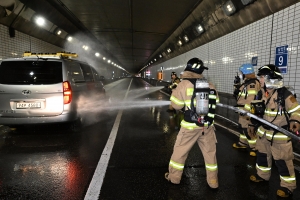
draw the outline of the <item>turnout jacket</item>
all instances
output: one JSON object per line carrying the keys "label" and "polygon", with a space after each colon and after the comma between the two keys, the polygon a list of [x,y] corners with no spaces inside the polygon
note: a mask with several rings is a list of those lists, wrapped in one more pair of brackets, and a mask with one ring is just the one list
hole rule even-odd
{"label": "turnout jacket", "polygon": [[255,78],[251,79],[244,79],[244,81],[240,88],[240,91],[238,95],[237,103],[238,105],[243,107],[244,109],[245,110],[249,112],[250,110],[250,105],[251,101],[255,99],[257,95],[261,88],[259,81]]}
{"label": "turnout jacket", "polygon": [[[191,108],[191,100],[193,93],[194,89],[194,85],[188,80],[186,79],[192,79],[203,78],[203,74],[198,74],[188,71],[184,71],[183,75],[182,76],[183,79],[178,85],[172,92],[171,99],[170,97],[172,107],[177,110],[183,109],[183,107],[185,111]],[[215,88],[213,84],[209,83],[210,92],[209,97],[209,112],[207,116],[211,119],[213,120],[215,112],[216,107],[216,103],[220,102],[219,101],[218,93],[217,93]],[[194,123],[187,122],[183,119],[181,122],[181,127],[183,127],[189,129],[197,129],[204,128],[198,126]],[[196,102],[194,99],[194,104],[195,106]],[[207,122],[204,126],[208,126]],[[216,102],[212,104],[211,102]]]}
{"label": "turnout jacket", "polygon": [[170,89],[175,89],[180,81],[181,80],[177,77],[173,80],[172,80],[170,85],[169,86]]}
{"label": "turnout jacket", "polygon": [[[285,88],[281,88],[277,89],[273,89],[267,93],[262,88],[263,94],[263,100],[265,101],[266,107],[263,117],[266,121],[270,122],[279,127],[283,127],[287,126],[290,120],[295,120],[300,121],[300,106],[293,94]],[[279,133],[266,126],[260,126],[257,131],[257,135],[261,137],[265,134],[268,140],[272,140],[273,139],[279,141],[281,140],[284,141],[290,140],[290,138],[282,133]],[[284,108],[279,102],[279,98],[283,98],[284,103],[283,104]],[[284,93],[283,91],[280,96],[278,91],[283,89]],[[288,113],[287,118],[284,113],[284,109]]]}
{"label": "turnout jacket", "polygon": [[[250,79],[245,78],[243,83],[239,89],[240,91],[237,98],[237,102],[238,108],[244,110],[248,112],[250,112],[251,106],[250,108],[251,101],[257,99],[257,95],[261,88],[259,81],[255,78],[257,77],[254,77]],[[239,121],[238,121],[242,128],[247,128],[250,122],[249,119],[251,119],[247,116],[239,116]]]}

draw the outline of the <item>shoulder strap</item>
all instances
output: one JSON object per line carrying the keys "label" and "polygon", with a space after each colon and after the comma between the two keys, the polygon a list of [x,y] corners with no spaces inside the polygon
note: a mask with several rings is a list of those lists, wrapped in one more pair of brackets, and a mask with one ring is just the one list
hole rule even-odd
{"label": "shoulder strap", "polygon": [[278,91],[278,97],[277,102],[280,103],[281,106],[284,107],[285,107],[285,99],[291,95],[292,93],[285,87],[281,87],[283,88],[279,88]]}
{"label": "shoulder strap", "polygon": [[[252,84],[250,83],[255,83],[257,81],[258,82],[260,81],[256,78],[250,78],[252,79],[247,79],[244,84],[247,85]],[[242,85],[243,85],[243,84],[242,83]]]}
{"label": "shoulder strap", "polygon": [[190,81],[194,86],[196,82],[196,79],[185,78],[182,80],[187,80]]}
{"label": "shoulder strap", "polygon": [[[246,92],[245,99],[247,98],[248,94],[247,90],[247,86],[252,83],[255,83],[257,81],[259,84],[259,80],[256,78],[250,78],[252,79],[247,79],[244,83],[240,85],[238,89],[240,90],[240,89],[243,85]],[[240,99],[241,95],[240,94],[237,98],[237,101]]]}

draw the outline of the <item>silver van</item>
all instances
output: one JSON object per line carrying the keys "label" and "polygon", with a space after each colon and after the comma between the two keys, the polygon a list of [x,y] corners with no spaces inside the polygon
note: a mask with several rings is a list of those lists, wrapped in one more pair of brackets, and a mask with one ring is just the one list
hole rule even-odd
{"label": "silver van", "polygon": [[26,52],[22,58],[3,59],[0,63],[0,125],[14,126],[19,125],[38,124],[66,122],[70,123],[70,127],[77,126],[81,116],[78,111],[78,101],[81,96],[86,96],[90,94],[99,95],[105,98],[105,90],[101,81],[101,77],[96,69],[84,62],[76,60],[77,54],[71,53],[38,54]]}

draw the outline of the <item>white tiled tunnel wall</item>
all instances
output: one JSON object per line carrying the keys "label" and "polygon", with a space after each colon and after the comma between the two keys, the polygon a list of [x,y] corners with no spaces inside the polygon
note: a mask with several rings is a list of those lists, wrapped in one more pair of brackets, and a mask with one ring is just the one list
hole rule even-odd
{"label": "white tiled tunnel wall", "polygon": [[25,51],[38,52],[51,52],[49,53],[65,51],[63,49],[51,44],[38,39],[27,35],[17,31],[15,31],[15,37],[10,37],[8,31],[8,27],[1,25],[0,26],[0,42],[1,46],[0,51],[0,59],[15,57],[20,57]]}
{"label": "white tiled tunnel wall", "polygon": [[239,66],[244,63],[251,63],[252,57],[258,57],[257,66],[255,66],[255,72],[261,66],[265,64],[275,64],[276,47],[288,45],[289,49],[288,56],[288,67],[287,74],[283,75],[285,85],[294,87],[296,93],[300,98],[300,72],[297,66],[300,61],[300,57],[298,58],[300,48],[299,43],[300,9],[300,2],[283,10],[226,35],[211,42],[158,65],[154,65],[149,68],[151,72],[151,78],[156,78],[157,71],[159,71],[162,65],[164,68],[164,73],[165,81],[170,81],[170,72],[174,71],[179,74],[184,69],[187,62],[190,58],[197,57],[201,59],[210,70],[204,72],[205,77],[214,84],[219,92],[232,93],[234,77],[238,71]]}
{"label": "white tiled tunnel wall", "polygon": [[[6,58],[21,57],[25,51],[28,51],[36,53],[53,53],[65,51],[75,52],[69,49],[79,49],[74,45],[70,45],[65,47],[65,49],[56,46],[25,34],[19,31],[15,31],[15,37],[9,37],[8,27],[0,24],[0,45],[1,43],[0,52],[0,60]],[[100,62],[94,61],[97,59],[83,60],[81,56],[79,59],[85,61],[94,66],[95,66],[99,73],[107,78],[111,76],[106,69],[108,67]],[[79,51],[75,53],[80,53]]]}

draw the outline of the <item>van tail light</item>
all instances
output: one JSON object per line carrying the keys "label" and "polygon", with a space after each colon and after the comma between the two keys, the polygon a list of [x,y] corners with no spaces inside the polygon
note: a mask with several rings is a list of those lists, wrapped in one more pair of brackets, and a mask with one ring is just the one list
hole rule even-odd
{"label": "van tail light", "polygon": [[69,104],[72,100],[72,92],[70,83],[68,81],[64,81],[66,82],[63,82],[63,90],[64,104]]}

